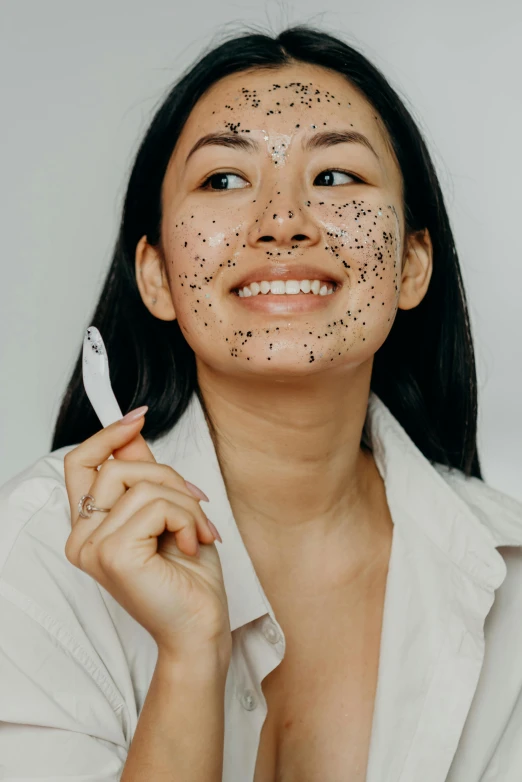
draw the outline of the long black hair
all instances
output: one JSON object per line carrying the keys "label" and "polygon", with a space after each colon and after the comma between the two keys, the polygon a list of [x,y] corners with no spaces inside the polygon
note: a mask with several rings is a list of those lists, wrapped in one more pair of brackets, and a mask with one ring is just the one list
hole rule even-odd
{"label": "long black hair", "polygon": [[[99,300],[85,325],[96,325],[102,334],[110,359],[111,381],[123,413],[145,403],[149,408],[141,434],[152,442],[175,426],[195,391],[203,404],[197,378],[195,354],[183,336],[177,321],[163,321],[153,316],[143,302],[135,279],[135,250],[143,234],[153,246],[159,242],[161,219],[161,190],[167,164],[193,106],[212,85],[229,74],[251,69],[276,69],[296,61],[329,68],[346,77],[371,103],[387,133],[402,172],[406,234],[428,228],[433,248],[433,270],[426,295],[416,308],[398,311],[387,339],[375,353],[370,388],[379,396],[428,460],[461,470],[464,474],[482,479],[477,448],[477,383],[473,344],[466,300],[456,248],[438,179],[422,134],[397,93],[381,73],[360,52],[338,38],[308,25],[297,25],[274,36],[250,30],[230,38],[203,54],[175,83],[156,112],[138,150],[125,194],[121,223],[112,258]],[[78,443],[95,433],[101,426],[85,393],[82,378],[82,346],[64,395],[54,429],[52,450]],[[366,421],[362,439],[367,438]]]}

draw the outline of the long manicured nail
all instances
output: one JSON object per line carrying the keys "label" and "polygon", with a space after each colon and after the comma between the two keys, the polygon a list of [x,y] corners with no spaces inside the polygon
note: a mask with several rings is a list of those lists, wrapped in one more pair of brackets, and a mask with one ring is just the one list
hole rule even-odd
{"label": "long manicured nail", "polygon": [[185,483],[188,489],[199,499],[209,502],[209,499],[203,491],[193,484],[186,480],[185,479]]}
{"label": "long manicured nail", "polygon": [[219,540],[221,543],[223,542],[219,533],[214,524],[207,517],[207,521],[210,528],[215,538]]}
{"label": "long manicured nail", "polygon": [[148,410],[148,406],[142,406],[127,413],[120,421],[121,424],[128,424],[134,422],[143,416]]}

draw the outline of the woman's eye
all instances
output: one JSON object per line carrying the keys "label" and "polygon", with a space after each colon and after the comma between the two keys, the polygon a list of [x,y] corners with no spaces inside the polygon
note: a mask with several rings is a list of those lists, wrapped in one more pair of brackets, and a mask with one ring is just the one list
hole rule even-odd
{"label": "woman's eye", "polygon": [[[228,172],[218,172],[208,177],[201,186],[201,189],[217,190],[240,189],[240,185],[234,184],[227,188],[227,182],[241,180],[245,181],[244,178],[236,174]],[[207,186],[212,183],[211,187]]]}
{"label": "woman's eye", "polygon": [[337,174],[341,175],[341,177],[347,177],[353,180],[361,182],[363,181],[360,178],[352,174],[350,174],[341,170],[325,170],[319,174],[314,183],[314,184],[318,184],[317,179],[323,177],[325,181],[319,186],[328,186],[336,184],[340,185],[348,183],[345,181],[334,181],[334,175]]}

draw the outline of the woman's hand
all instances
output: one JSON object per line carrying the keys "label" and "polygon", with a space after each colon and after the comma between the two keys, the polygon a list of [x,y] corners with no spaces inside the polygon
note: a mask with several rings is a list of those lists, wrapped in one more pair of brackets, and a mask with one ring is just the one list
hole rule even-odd
{"label": "woman's hand", "polygon": [[[218,646],[220,653],[228,654],[232,647],[227,601],[220,561],[206,516],[182,477],[169,466],[157,463],[140,432],[144,422],[143,416],[129,424],[117,422],[101,430],[67,453],[64,459],[65,480],[70,506],[72,531],[66,543],[65,554],[71,563],[94,578],[152,635],[161,651],[174,658],[205,652],[208,645]],[[78,502],[83,494],[92,494],[97,506],[111,509],[108,513],[94,511],[89,519],[78,514]],[[198,540],[203,544],[198,551]]]}

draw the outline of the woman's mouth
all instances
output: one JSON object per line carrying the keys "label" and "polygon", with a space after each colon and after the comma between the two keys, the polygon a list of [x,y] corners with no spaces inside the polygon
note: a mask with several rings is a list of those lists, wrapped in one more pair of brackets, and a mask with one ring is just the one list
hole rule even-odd
{"label": "woman's mouth", "polygon": [[330,303],[330,299],[341,286],[332,280],[278,280],[255,282],[241,289],[235,289],[231,291],[238,303],[251,309],[271,313],[306,312],[324,308]]}

